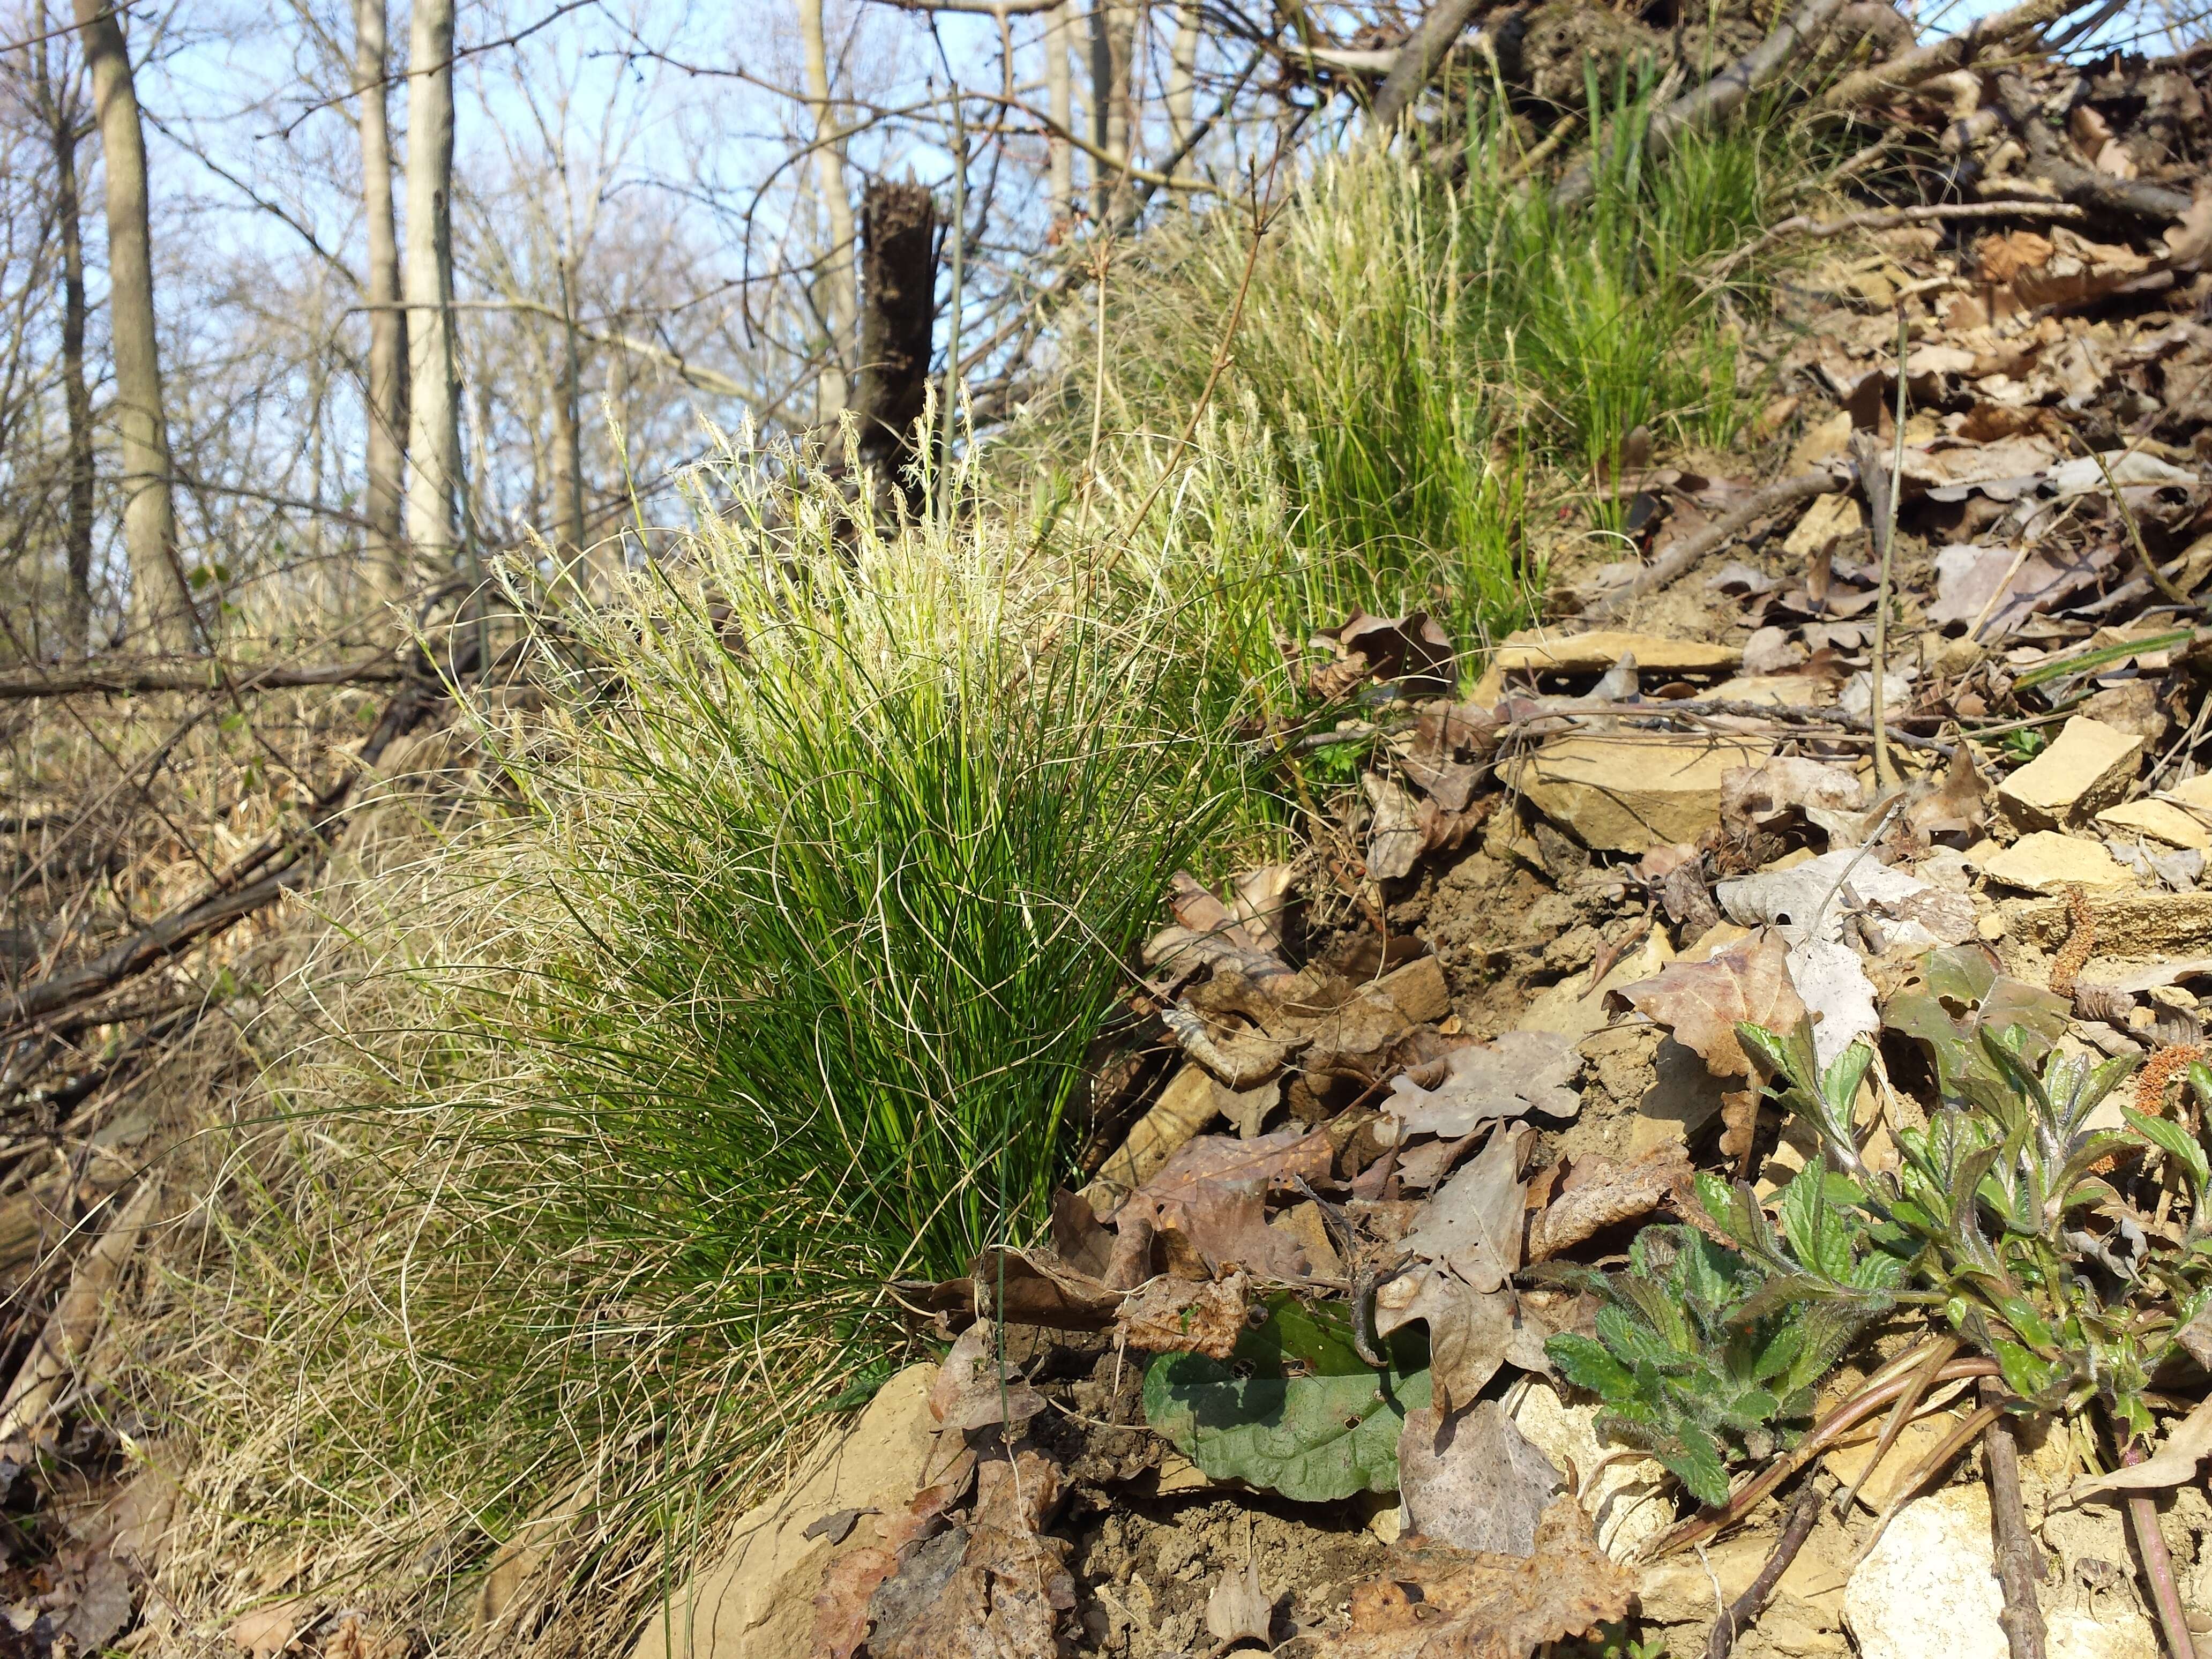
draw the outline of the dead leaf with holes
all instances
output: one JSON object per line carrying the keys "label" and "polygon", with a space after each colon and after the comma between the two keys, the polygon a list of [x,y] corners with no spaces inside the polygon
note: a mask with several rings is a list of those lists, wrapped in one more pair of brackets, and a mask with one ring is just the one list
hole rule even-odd
{"label": "dead leaf with holes", "polygon": [[1455,1549],[1524,1557],[1532,1553],[1540,1516],[1565,1481],[1541,1449],[1529,1442],[1497,1400],[1481,1400],[1458,1411],[1446,1413],[1432,1407],[1408,1412],[1401,1431],[1399,1451],[1403,1521],[1407,1531]]}
{"label": "dead leaf with holes", "polygon": [[1537,1523],[1531,1556],[1466,1552],[1410,1536],[1399,1541],[1386,1572],[1354,1588],[1346,1632],[1317,1649],[1317,1659],[1526,1659],[1546,1644],[1593,1632],[1599,1626],[1624,1618],[1634,1602],[1638,1579],[1605,1555],[1575,1497],[1564,1495],[1553,1500]]}
{"label": "dead leaf with holes", "polygon": [[1124,1298],[1115,1331],[1131,1347],[1151,1353],[1196,1352],[1217,1360],[1227,1360],[1245,1328],[1245,1310],[1250,1280],[1242,1271],[1233,1271],[1219,1283],[1190,1281],[1164,1275],[1140,1286]]}
{"label": "dead leaf with holes", "polygon": [[[1716,1079],[1753,1079],[1753,1066],[1735,1036],[1738,1022],[1750,1022],[1776,1031],[1792,1029],[1807,1012],[1790,976],[1787,947],[1778,930],[1765,927],[1704,963],[1674,961],[1656,976],[1613,994],[1669,1030],[1677,1041],[1698,1054]],[[1759,1091],[1756,1085],[1723,1095],[1723,1158],[1738,1164],[1750,1152]]]}

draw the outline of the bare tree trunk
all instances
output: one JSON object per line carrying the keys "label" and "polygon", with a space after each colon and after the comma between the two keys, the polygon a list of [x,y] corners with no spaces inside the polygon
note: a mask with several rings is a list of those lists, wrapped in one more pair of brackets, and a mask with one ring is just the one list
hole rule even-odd
{"label": "bare tree trunk", "polygon": [[915,454],[916,427],[924,410],[934,318],[936,204],[927,186],[878,181],[868,185],[863,202],[865,307],[857,404],[861,458],[872,477],[878,511],[887,505],[889,488],[905,483],[901,475]]}
{"label": "bare tree trunk", "polygon": [[454,123],[452,63],[454,33],[454,0],[414,0],[410,41],[404,286],[408,314],[410,470],[405,495],[405,530],[417,559],[448,563],[457,546],[456,511],[461,467],[456,358],[453,342],[451,203]]}
{"label": "bare tree trunk", "polygon": [[817,421],[832,423],[850,400],[845,366],[852,349],[857,307],[854,271],[855,248],[854,216],[845,173],[844,150],[829,80],[823,0],[799,0],[799,11],[809,100],[813,106],[815,156],[820,193],[826,212],[831,244],[823,263],[824,307],[832,336],[828,360],[817,381]]}
{"label": "bare tree trunk", "polygon": [[153,287],[147,162],[137,99],[119,13],[105,0],[74,0],[73,9],[91,78],[103,155],[109,251],[110,319],[122,481],[125,489],[124,530],[131,575],[133,621],[148,624],[161,649],[185,652],[193,645],[195,620],[177,549],[170,453],[161,386]]}
{"label": "bare tree trunk", "polygon": [[388,598],[404,593],[408,585],[403,495],[407,421],[407,313],[402,307],[400,263],[395,226],[386,79],[389,61],[386,0],[355,0],[356,45],[355,83],[359,97],[358,126],[368,254],[365,298],[370,308],[368,375],[365,515],[376,585]]}
{"label": "bare tree trunk", "polygon": [[1195,0],[1180,0],[1177,13],[1177,27],[1171,50],[1170,70],[1165,98],[1171,146],[1179,149],[1188,142],[1194,118],[1196,89],[1195,66],[1200,39],[1200,13]]}
{"label": "bare tree trunk", "polygon": [[[68,655],[88,656],[91,647],[91,570],[95,483],[91,404],[83,358],[87,310],[80,204],[76,161],[80,136],[77,111],[68,88],[57,82],[51,75],[46,40],[34,41],[34,76],[43,112],[48,119],[57,178],[55,210],[63,252],[63,313],[60,343],[67,431],[68,481],[64,558],[66,589],[63,633]],[[43,0],[37,15],[37,29],[43,38],[49,26]]]}
{"label": "bare tree trunk", "polygon": [[[1073,89],[1069,56],[1071,46],[1071,0],[1065,0],[1047,14],[1044,71],[1049,118],[1060,131],[1074,131]],[[1072,221],[1075,210],[1073,148],[1066,139],[1055,136],[1048,139],[1049,191],[1054,222]]]}
{"label": "bare tree trunk", "polygon": [[583,497],[580,404],[580,364],[575,319],[571,256],[563,252],[559,274],[562,323],[560,363],[554,405],[554,434],[555,517],[561,552],[572,560],[583,551],[586,531]]}
{"label": "bare tree trunk", "polygon": [[[1125,0],[1093,0],[1089,19],[1090,45],[1091,143],[1100,151],[1116,161],[1127,161],[1129,137],[1128,87],[1135,22],[1134,8]],[[1102,163],[1093,157],[1093,215],[1100,223],[1106,222],[1114,193],[1127,187],[1126,174],[1110,163]]]}

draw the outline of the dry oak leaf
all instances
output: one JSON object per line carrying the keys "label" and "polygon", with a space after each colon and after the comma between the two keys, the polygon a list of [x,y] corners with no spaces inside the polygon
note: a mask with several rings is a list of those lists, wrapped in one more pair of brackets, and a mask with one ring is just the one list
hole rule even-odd
{"label": "dry oak leaf", "polygon": [[1669,1143],[1624,1166],[1601,1156],[1576,1160],[1559,1195],[1531,1222],[1528,1254],[1530,1261],[1545,1261],[1615,1224],[1648,1214],[1692,1178],[1692,1166],[1684,1146]]}
{"label": "dry oak leaf", "polygon": [[974,1518],[908,1553],[896,1573],[878,1589],[869,1603],[871,1659],[1034,1659],[1058,1652],[1058,1617],[1074,1607],[1073,1582],[1064,1564],[1069,1544],[1039,1532],[1058,1504],[1060,1472],[1048,1458],[1024,1449],[1014,1463],[995,1462],[982,1466]]}
{"label": "dry oak leaf", "polygon": [[943,1363],[927,1401],[933,1416],[946,1429],[957,1432],[1001,1425],[1010,1429],[1043,1411],[1044,1401],[1015,1370],[998,1359],[999,1328],[988,1320],[978,1320],[957,1338]]}
{"label": "dry oak leaf", "polygon": [[876,1590],[897,1568],[902,1552],[915,1540],[931,1537],[943,1529],[942,1511],[966,1489],[965,1479],[957,1483],[939,1483],[921,1490],[904,1508],[873,1517],[876,1541],[835,1555],[824,1570],[822,1583],[812,1601],[815,1614],[810,1653],[813,1659],[848,1659],[866,1641],[871,1620],[870,1602]]}
{"label": "dry oak leaf", "polygon": [[1115,1224],[1125,1231],[1140,1220],[1149,1220],[1177,1277],[1216,1279],[1231,1267],[1243,1267],[1257,1277],[1281,1280],[1302,1279],[1311,1270],[1297,1240],[1267,1224],[1266,1200],[1270,1187],[1327,1179],[1334,1152],[1327,1133],[1293,1128],[1244,1139],[1221,1136],[1198,1136],[1185,1145],[1116,1211]]}
{"label": "dry oak leaf", "polygon": [[1218,1285],[1161,1276],[1140,1286],[1124,1298],[1116,1330],[1130,1346],[1152,1353],[1194,1352],[1216,1360],[1227,1361],[1244,1328],[1246,1297],[1250,1282],[1242,1271],[1233,1271]]}
{"label": "dry oak leaf", "polygon": [[1404,1538],[1394,1550],[1391,1571],[1354,1588],[1347,1632],[1319,1649],[1321,1659],[1526,1659],[1544,1644],[1584,1634],[1626,1615],[1635,1601],[1637,1578],[1606,1557],[1575,1497],[1565,1494],[1550,1504],[1537,1524],[1532,1557],[1464,1552],[1414,1537]]}
{"label": "dry oak leaf", "polygon": [[[1792,1029],[1807,1013],[1790,976],[1787,946],[1778,931],[1765,927],[1704,963],[1671,963],[1654,978],[1613,993],[1671,1032],[1676,1040],[1698,1054],[1713,1077],[1752,1079],[1753,1066],[1736,1037],[1736,1024],[1747,1021],[1779,1032]],[[1759,1091],[1755,1085],[1723,1096],[1723,1158],[1740,1161],[1750,1150]]]}

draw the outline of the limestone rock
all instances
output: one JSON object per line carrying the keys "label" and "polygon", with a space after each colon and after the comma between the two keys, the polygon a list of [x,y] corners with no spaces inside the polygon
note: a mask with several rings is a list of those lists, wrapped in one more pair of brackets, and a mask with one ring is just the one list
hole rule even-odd
{"label": "limestone rock", "polygon": [[1512,782],[1539,811],[1592,848],[1641,854],[1655,846],[1695,842],[1718,820],[1721,780],[1731,769],[1758,766],[1771,750],[1767,745],[1735,738],[1625,732],[1575,734],[1552,739],[1513,769]]}
{"label": "limestone rock", "polygon": [[1624,955],[1593,988],[1586,972],[1578,972],[1539,993],[1515,1023],[1516,1029],[1554,1032],[1579,1039],[1609,1022],[1606,1000],[1610,991],[1656,976],[1674,957],[1662,930],[1655,927],[1638,947]]}
{"label": "limestone rock", "polygon": [[1844,493],[1815,497],[1785,540],[1783,551],[1801,560],[1818,554],[1834,539],[1856,533],[1866,528],[1863,511],[1856,497]]}
{"label": "limestone rock", "polygon": [[2118,805],[2138,769],[2144,744],[2142,736],[2122,732],[2097,720],[2079,715],[2069,720],[2057,740],[1998,786],[2000,808],[2023,829],[2051,830],[2081,823],[2105,808]]}
{"label": "limestone rock", "polygon": [[1531,1376],[1516,1401],[1509,1395],[1510,1413],[1519,1431],[1559,1469],[1600,1470],[1580,1495],[1601,1547],[1617,1561],[1673,1522],[1673,1504],[1664,1469],[1655,1460],[1620,1461],[1598,1468],[1604,1456],[1620,1448],[1601,1443],[1594,1427],[1597,1407],[1565,1403],[1547,1381]]}
{"label": "limestone rock", "polygon": [[[2174,894],[2152,893],[2100,896],[2091,904],[2099,953],[2110,958],[2191,957],[2212,954],[2212,891]],[[2014,932],[2047,950],[2065,939],[2071,927],[2064,899],[2058,899],[2012,906],[2009,920]]]}
{"label": "limestone rock", "polygon": [[[1962,1420],[1960,1413],[1956,1410],[1930,1413],[1907,1425],[1882,1459],[1859,1486],[1856,1500],[1868,1510],[1879,1515],[1897,1497],[1899,1484],[1910,1476]],[[1847,1486],[1866,1470],[1887,1423],[1887,1413],[1876,1415],[1859,1431],[1825,1455],[1823,1461],[1828,1470]]]}
{"label": "limestone rock", "polygon": [[856,1422],[816,1449],[783,1492],[744,1516],[721,1559],[692,1575],[652,1619],[631,1652],[631,1659],[811,1659],[815,1595],[833,1547],[825,1539],[805,1539],[804,1530],[825,1516],[847,1509],[886,1509],[906,1504],[921,1483],[937,1426],[927,1403],[937,1367],[916,1364],[891,1376]]}
{"label": "limestone rock", "polygon": [[2094,822],[2100,830],[2125,838],[2141,835],[2172,847],[2212,851],[2212,832],[2197,817],[2183,807],[2164,800],[2147,799],[2124,803],[2098,812]]}
{"label": "limestone rock", "polygon": [[1473,702],[1487,706],[1503,696],[1508,676],[1602,673],[1626,653],[1635,657],[1638,670],[1710,672],[1734,669],[1742,658],[1738,648],[1710,641],[1674,639],[1626,630],[1598,630],[1572,635],[1531,629],[1515,633],[1497,647],[1473,694]]}
{"label": "limestone rock", "polygon": [[2009,1645],[1999,1622],[2003,1595],[1995,1574],[1989,1501],[1984,1486],[1972,1485],[1952,1487],[1909,1504],[1893,1522],[1875,1549],[1851,1575],[1844,1595],[1844,1618],[1863,1659],[1920,1659],[1940,1653],[1950,1659],[2009,1659]]}
{"label": "limestone rock", "polygon": [[2092,894],[2114,895],[2133,887],[2133,877],[2099,842],[2048,830],[2039,830],[1983,861],[1984,874],[2003,885],[2043,895],[2061,895],[2069,884],[2078,884]]}

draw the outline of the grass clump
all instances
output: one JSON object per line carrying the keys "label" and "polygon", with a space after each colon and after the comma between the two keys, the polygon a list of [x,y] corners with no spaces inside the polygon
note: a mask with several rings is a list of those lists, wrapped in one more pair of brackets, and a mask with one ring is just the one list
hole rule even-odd
{"label": "grass clump", "polygon": [[[170,1280],[168,1331],[193,1330],[194,1351],[141,1354],[147,1394],[172,1401],[202,1449],[186,1563],[251,1560],[305,1527],[340,1539],[311,1575],[451,1627],[453,1589],[418,1571],[426,1534],[458,1565],[477,1560],[581,1467],[560,1571],[596,1584],[589,1616],[621,1624],[667,1589],[653,1562],[690,1553],[685,1528],[776,1474],[825,1404],[910,1348],[887,1280],[962,1274],[983,1244],[1033,1239],[1065,1180],[1091,1048],[1176,868],[1211,842],[1240,787],[1237,754],[1197,720],[1191,673],[1155,596],[1131,583],[1070,587],[1005,516],[876,532],[763,457],[734,446],[700,479],[692,532],[611,607],[566,603],[526,568],[510,571],[528,672],[473,711],[492,809],[433,856],[339,897],[356,970],[343,987],[323,962],[303,983],[331,1019],[281,1070],[283,1115],[234,1131],[213,1246]],[[563,1637],[592,1651],[623,1638],[606,1626]]]}
{"label": "grass clump", "polygon": [[[1132,452],[1152,465],[1207,384],[1227,317],[1237,315],[1214,441],[1261,455],[1288,505],[1280,540],[1237,570],[1237,590],[1323,626],[1352,608],[1431,610],[1473,640],[1523,621],[1543,581],[1525,546],[1523,510],[1534,495],[1586,491],[1616,470],[1623,436],[1641,424],[1676,442],[1726,444],[1743,421],[1729,288],[1705,279],[1713,260],[1754,236],[1784,185],[1802,174],[1802,141],[1771,120],[1682,135],[1663,163],[1649,161],[1640,142],[1657,84],[1624,75],[1607,97],[1594,85],[1590,103],[1609,111],[1599,137],[1594,198],[1577,210],[1555,211],[1540,185],[1517,177],[1512,131],[1479,106],[1467,131],[1465,166],[1449,181],[1419,156],[1363,149],[1325,159],[1297,183],[1253,253],[1251,215],[1224,209],[1156,232],[1134,267],[1108,271],[1103,343],[1095,317],[1073,317],[1061,374],[1009,441],[1021,459],[1080,477],[1097,460],[1088,443],[1093,422],[1126,439],[1103,465],[1109,474]],[[1742,267],[1732,291],[1755,298],[1756,269]]]}

